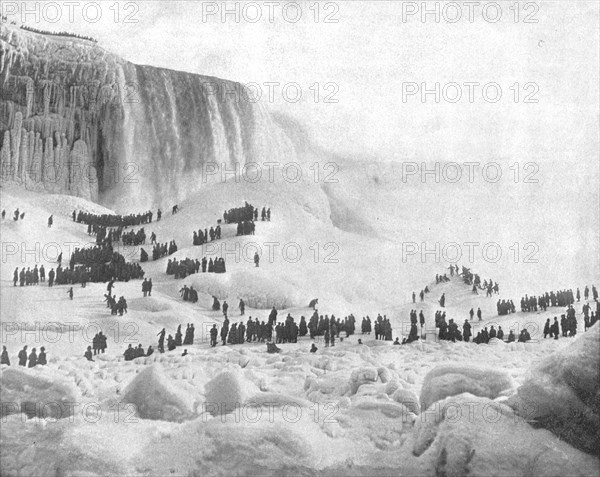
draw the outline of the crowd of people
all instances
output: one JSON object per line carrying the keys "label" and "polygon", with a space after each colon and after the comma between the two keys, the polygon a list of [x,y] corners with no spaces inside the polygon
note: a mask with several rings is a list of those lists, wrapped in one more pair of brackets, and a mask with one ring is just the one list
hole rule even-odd
{"label": "crowd of people", "polygon": [[[246,201],[243,207],[230,209],[223,213],[223,219],[226,224],[245,222],[254,222],[258,220],[259,212],[257,208],[255,208]],[[270,221],[271,217],[271,209],[269,208],[263,207],[261,213],[261,221]]]}
{"label": "crowd of people", "polygon": [[[538,296],[530,296],[526,295],[521,298],[521,311],[526,312],[536,312],[539,310],[537,309],[546,311],[547,307],[565,307],[574,304],[576,299],[578,303],[581,298],[581,293],[578,287],[575,295],[572,290],[573,289],[546,292]],[[595,286],[593,284],[591,290],[592,296],[592,300],[595,301],[598,299],[598,292]],[[583,294],[585,302],[590,298],[590,288],[586,285]]]}
{"label": "crowd of people", "polygon": [[193,232],[193,245],[196,246],[203,245],[209,242],[209,238],[212,243],[212,241],[221,239],[221,229],[220,225],[215,226],[214,229],[211,225],[210,229],[204,229],[204,231],[201,229]]}
{"label": "crowd of people", "polygon": [[[17,356],[18,360],[18,365],[20,366],[32,368],[38,365],[47,365],[47,357],[44,346],[40,346],[40,351],[38,354],[36,348],[32,348],[29,355],[27,351],[28,347],[26,344],[19,352]],[[2,352],[0,356],[0,365],[5,365],[10,366],[11,364],[6,346],[2,345]]]}
{"label": "crowd of people", "polygon": [[[181,329],[181,323],[177,328],[175,335],[169,334],[167,338],[167,351],[174,351],[178,346],[187,345],[193,345],[195,336],[195,329],[194,324],[188,323],[185,332],[185,338]],[[156,335],[159,337],[158,344],[158,349],[160,353],[165,353],[165,343],[166,329],[164,328]],[[185,350],[185,354],[187,354],[187,350]]]}
{"label": "crowd of people", "polygon": [[183,301],[188,301],[192,303],[194,303],[198,302],[198,293],[194,288],[193,286],[188,287],[187,285],[183,285],[185,286],[179,290],[180,296],[182,297]]}
{"label": "crowd of people", "polygon": [[[153,246],[152,253],[152,259],[155,261],[159,259],[168,255],[172,255],[173,253],[177,252],[178,248],[174,239],[167,244],[166,242],[161,244],[157,243]],[[149,257],[145,249],[141,248],[140,255],[140,262],[147,262]],[[155,237],[154,232],[151,236]]]}
{"label": "crowd of people", "polygon": [[105,300],[104,300],[107,304],[107,308],[111,308],[111,315],[116,315],[123,316],[127,311],[127,302],[124,296],[120,296],[118,300],[116,299],[116,295],[111,295],[109,290],[109,292],[103,296],[105,296]]}
{"label": "crowd of people", "polygon": [[[173,253],[177,252],[178,248],[174,239],[167,244],[166,242],[162,244],[158,243],[153,246],[152,253],[152,259],[155,261],[159,259],[168,255],[172,255]],[[143,247],[141,248],[140,255],[140,262],[147,262],[149,258],[148,254]],[[154,233],[151,235],[155,237]]]}
{"label": "crowd of people", "polygon": [[497,305],[497,309],[498,315],[503,316],[501,315],[506,315],[517,312],[514,304],[512,300],[507,300],[501,299],[503,300],[498,300]]}
{"label": "crowd of people", "polygon": [[[72,214],[73,221],[89,225],[98,225],[106,227],[117,227],[138,226],[144,224],[152,223],[153,212],[149,211],[141,213],[125,215],[117,214],[95,214],[87,212],[74,210]],[[161,217],[161,210],[159,209],[157,213],[157,221],[159,221]]]}
{"label": "crowd of people", "polygon": [[197,273],[226,273],[226,267],[224,258],[207,259],[203,256],[202,260],[189,258],[168,260],[166,271],[167,275],[173,275],[175,279],[182,279],[190,275]]}
{"label": "crowd of people", "polygon": [[[18,207],[13,213],[13,221],[23,220],[25,215],[25,212],[20,212]],[[2,220],[4,220],[6,216],[6,211],[7,210],[3,209],[1,214]]]}

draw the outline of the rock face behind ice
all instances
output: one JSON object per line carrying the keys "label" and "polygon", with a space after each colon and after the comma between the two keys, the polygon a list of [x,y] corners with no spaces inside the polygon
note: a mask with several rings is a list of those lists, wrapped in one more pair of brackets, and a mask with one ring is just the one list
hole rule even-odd
{"label": "rock face behind ice", "polygon": [[461,394],[466,392],[478,396],[493,399],[509,391],[514,387],[511,378],[504,372],[491,369],[483,369],[465,365],[448,365],[435,368],[425,376],[420,398],[422,411],[426,409],[432,404],[447,397]]}
{"label": "rock face behind ice", "polygon": [[577,338],[571,345],[551,355],[533,369],[529,378],[517,389],[517,393],[508,400],[508,404],[515,409],[518,414],[551,431],[561,438],[579,449],[596,455],[600,453],[600,328],[597,324],[591,330]]}
{"label": "rock face behind ice", "polygon": [[194,417],[194,399],[184,392],[177,389],[176,385],[162,370],[160,364],[154,364],[138,374],[128,385],[124,391],[122,400],[135,406],[137,415],[143,419],[160,420],[180,422]]}
{"label": "rock face behind ice", "polygon": [[71,417],[76,409],[74,405],[81,402],[81,395],[73,381],[67,380],[64,376],[54,373],[49,369],[15,367],[2,370],[0,374],[0,401],[2,405],[0,409],[1,416],[23,412],[30,417],[34,416],[46,419],[59,419]]}

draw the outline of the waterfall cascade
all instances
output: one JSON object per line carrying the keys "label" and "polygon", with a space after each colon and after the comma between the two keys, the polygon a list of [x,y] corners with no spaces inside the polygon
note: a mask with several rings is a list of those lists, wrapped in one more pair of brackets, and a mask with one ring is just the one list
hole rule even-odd
{"label": "waterfall cascade", "polygon": [[15,181],[31,189],[79,196],[111,207],[158,206],[167,200],[178,201],[200,188],[209,163],[231,170],[249,163],[288,162],[296,156],[293,145],[262,105],[246,97],[240,84],[212,77],[132,64],[86,40],[34,33],[3,24],[0,36],[0,154],[2,181]]}

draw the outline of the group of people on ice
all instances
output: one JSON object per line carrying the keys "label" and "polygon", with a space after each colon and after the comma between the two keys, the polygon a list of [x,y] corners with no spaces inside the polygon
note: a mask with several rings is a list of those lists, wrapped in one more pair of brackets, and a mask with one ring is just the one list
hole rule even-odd
{"label": "group of people on ice", "polygon": [[215,226],[213,229],[212,225],[207,231],[206,227],[203,232],[202,229],[193,232],[193,245],[196,246],[203,245],[209,241],[220,240],[222,231],[220,225]]}
{"label": "group of people on ice", "polygon": [[[25,212],[20,212],[19,208],[17,208],[13,213],[13,221],[23,220],[25,215]],[[7,210],[3,209],[1,214],[2,220],[4,220],[6,216],[6,211]]]}
{"label": "group of people on ice", "polygon": [[[185,337],[183,334],[181,328],[182,324],[178,325],[177,329],[175,333],[175,337],[171,334],[168,335],[167,340],[167,351],[174,351],[178,346],[187,345],[193,345],[195,336],[195,328],[193,322],[192,324],[188,323],[185,332]],[[160,353],[165,353],[165,343],[166,329],[164,328],[156,335],[159,337],[158,342],[158,349]]]}
{"label": "group of people on ice", "polygon": [[[142,213],[125,215],[117,214],[94,214],[82,211],[74,210],[72,214],[73,221],[90,225],[100,225],[106,227],[120,227],[135,226],[150,223],[152,222],[153,212],[149,211]],[[157,216],[157,221],[159,221],[162,213],[160,209],[158,209]]]}
{"label": "group of people on ice", "polygon": [[[223,213],[223,219],[226,224],[245,222],[255,222],[258,220],[259,212],[257,208],[255,208],[246,201],[243,207],[229,209]],[[271,217],[271,209],[269,208],[263,207],[260,215],[262,221],[270,221]]]}
{"label": "group of people on ice", "polygon": [[187,258],[178,260],[177,259],[169,260],[167,264],[166,273],[169,275],[174,275],[174,279],[182,279],[190,275],[201,272],[204,273],[226,273],[226,267],[224,258],[210,258],[208,261],[205,256],[201,259],[203,260]]}
{"label": "group of people on ice", "polygon": [[[575,294],[573,293],[572,289],[546,292],[538,296],[531,296],[525,295],[521,300],[521,311],[526,312],[536,312],[540,309],[545,311],[548,307],[563,307],[575,304],[575,299],[579,302],[581,298],[581,294],[578,287]],[[592,295],[592,301],[596,301],[598,298],[598,292],[595,286],[593,284],[591,289]],[[585,301],[588,301],[590,297],[590,289],[586,284],[583,295]]]}
{"label": "group of people on ice", "polygon": [[[30,353],[28,355],[27,350],[28,346],[26,344],[19,352],[17,357],[19,366],[32,368],[38,365],[47,365],[47,357],[44,346],[39,347],[41,352],[37,353],[36,348],[32,348]],[[2,345],[2,352],[0,356],[0,365],[5,365],[10,366],[11,364],[6,346]]]}

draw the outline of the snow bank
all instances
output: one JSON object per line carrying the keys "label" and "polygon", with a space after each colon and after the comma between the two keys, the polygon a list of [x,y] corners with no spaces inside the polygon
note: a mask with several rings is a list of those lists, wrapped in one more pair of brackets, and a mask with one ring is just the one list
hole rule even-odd
{"label": "snow bank", "polygon": [[178,389],[176,384],[164,373],[160,365],[154,364],[141,371],[127,386],[124,391],[122,400],[126,403],[130,403],[134,405],[138,416],[143,419],[160,420],[179,422],[195,417],[194,412],[194,400],[192,396]]}
{"label": "snow bank", "polygon": [[533,369],[530,376],[517,390],[517,394],[508,399],[508,404],[526,419],[531,420],[544,427],[579,449],[596,455],[600,453],[600,327],[596,324],[591,330],[580,336],[569,346],[549,356]]}
{"label": "snow bank", "polygon": [[425,377],[420,398],[422,411],[426,409],[433,403],[449,396],[453,396],[467,392],[477,396],[494,399],[514,388],[512,381],[507,373],[493,369],[484,369],[466,365],[446,365],[433,368]]}
{"label": "snow bank", "polygon": [[471,475],[500,476],[516,476],[597,475],[600,469],[598,460],[575,449],[543,429],[535,430],[509,407],[503,404],[466,393],[435,403],[435,413],[431,410],[421,415],[412,436],[412,453],[419,458],[424,475],[443,475],[449,477]]}
{"label": "snow bank", "polygon": [[30,417],[34,416],[43,418],[60,419],[72,416],[75,410],[75,404],[81,402],[81,394],[73,381],[47,367],[43,368],[39,367],[31,369],[22,367],[5,368],[0,374],[0,401],[2,405],[0,411],[1,416],[23,412]]}

